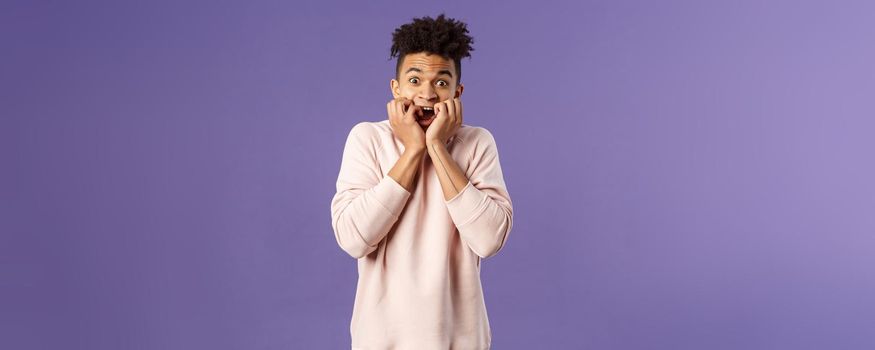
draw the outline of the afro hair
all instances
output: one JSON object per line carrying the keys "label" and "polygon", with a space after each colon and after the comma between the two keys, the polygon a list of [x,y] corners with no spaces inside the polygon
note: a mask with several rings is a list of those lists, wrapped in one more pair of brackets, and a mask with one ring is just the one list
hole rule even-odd
{"label": "afro hair", "polygon": [[461,79],[461,58],[472,56],[470,52],[474,50],[472,46],[473,38],[468,35],[467,25],[463,22],[450,18],[446,18],[442,12],[436,19],[429,17],[413,18],[413,21],[396,28],[392,36],[392,44],[390,52],[390,59],[398,57],[396,65],[396,78],[400,78],[399,74],[404,55],[423,52],[431,54],[437,54],[443,57],[454,61],[457,75],[457,84]]}

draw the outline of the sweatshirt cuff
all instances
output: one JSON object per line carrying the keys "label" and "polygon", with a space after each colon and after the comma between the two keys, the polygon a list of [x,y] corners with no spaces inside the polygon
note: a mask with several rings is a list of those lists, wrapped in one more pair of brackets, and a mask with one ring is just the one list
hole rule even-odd
{"label": "sweatshirt cuff", "polygon": [[373,189],[375,199],[394,217],[398,217],[403,209],[411,193],[398,183],[390,176],[386,175]]}
{"label": "sweatshirt cuff", "polygon": [[482,211],[486,208],[485,203],[487,195],[478,189],[469,181],[466,185],[456,196],[446,201],[447,208],[451,217],[458,227],[463,226],[471,221],[480,215]]}

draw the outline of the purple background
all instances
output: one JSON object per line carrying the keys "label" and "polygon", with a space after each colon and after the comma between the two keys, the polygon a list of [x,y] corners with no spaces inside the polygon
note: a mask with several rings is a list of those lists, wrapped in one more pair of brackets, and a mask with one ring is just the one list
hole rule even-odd
{"label": "purple background", "polygon": [[484,126],[495,136],[515,210],[515,225],[504,251],[483,263],[482,277],[496,349],[875,349],[875,112],[875,6],[870,2],[727,1],[722,3],[595,1],[562,4],[359,2],[80,2],[4,1],[0,7],[0,184],[0,349],[348,349],[349,327],[356,281],[356,263],[337,246],[330,225],[330,205],[345,137],[355,122],[383,120],[394,64],[388,57],[392,29],[416,16],[446,14],[467,22],[475,39],[473,57],[464,61],[465,124]]}

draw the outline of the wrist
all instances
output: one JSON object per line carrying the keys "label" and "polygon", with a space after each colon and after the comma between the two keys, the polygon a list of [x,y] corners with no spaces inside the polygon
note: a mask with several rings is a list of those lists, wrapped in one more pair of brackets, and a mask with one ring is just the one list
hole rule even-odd
{"label": "wrist", "polygon": [[445,142],[435,139],[433,140],[428,140],[426,141],[426,145],[427,149],[429,152],[435,149],[435,147],[444,147],[446,146]]}
{"label": "wrist", "polygon": [[425,143],[428,148],[432,147],[433,144],[441,145],[445,144],[445,142],[437,138],[427,138]]}
{"label": "wrist", "polygon": [[408,147],[405,147],[403,154],[416,157],[417,156],[422,156],[426,151],[426,144],[418,144],[416,145],[412,145]]}

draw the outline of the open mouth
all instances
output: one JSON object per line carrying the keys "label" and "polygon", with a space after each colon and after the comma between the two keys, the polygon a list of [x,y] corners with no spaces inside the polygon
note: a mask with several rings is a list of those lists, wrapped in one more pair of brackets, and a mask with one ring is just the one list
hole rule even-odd
{"label": "open mouth", "polygon": [[430,119],[435,116],[434,112],[434,108],[432,107],[424,106],[420,106],[420,107],[416,114],[417,120],[426,120]]}

